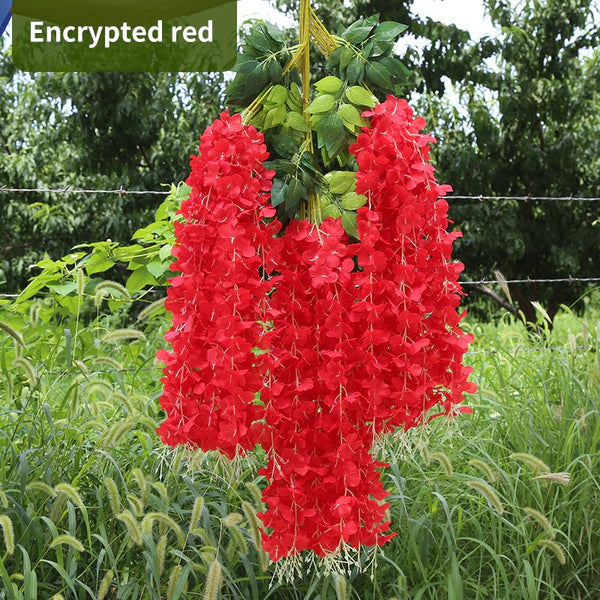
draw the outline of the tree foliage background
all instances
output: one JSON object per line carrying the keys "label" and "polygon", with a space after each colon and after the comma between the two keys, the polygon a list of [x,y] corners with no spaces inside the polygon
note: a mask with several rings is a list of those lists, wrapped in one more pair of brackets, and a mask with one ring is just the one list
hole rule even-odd
{"label": "tree foliage background", "polygon": [[[421,50],[409,46],[400,58],[414,73],[406,90],[439,140],[434,156],[440,180],[450,183],[458,195],[598,196],[600,173],[598,145],[599,113],[599,2],[568,0],[483,1],[497,31],[496,35],[473,41],[467,31],[413,14],[413,0],[362,0],[348,7],[338,0],[323,0],[314,6],[332,32],[362,16],[380,13],[381,18],[404,22],[424,44]],[[161,184],[186,178],[189,154],[195,151],[198,135],[223,106],[224,76],[204,74],[18,74],[11,65],[9,48],[3,47],[0,60],[0,147],[0,182],[7,187],[48,187],[158,189]],[[466,263],[468,278],[489,277],[496,268],[508,278],[599,276],[600,227],[592,225],[598,216],[597,203],[571,202],[453,202],[452,216],[465,236],[457,245],[457,257]],[[77,243],[108,238],[124,241],[149,218],[158,203],[154,197],[83,196],[3,194],[0,212],[0,253],[7,291],[20,288],[28,276],[27,268],[46,251],[55,258]],[[578,285],[526,286],[519,284],[510,288],[517,307],[532,321],[536,318],[530,300],[540,300],[553,316],[561,303],[573,303],[586,290]],[[278,7],[293,16],[297,8],[295,0],[277,0]],[[479,285],[478,292],[498,297],[498,292]],[[445,93],[450,84],[454,94]]]}
{"label": "tree foliage background", "polygon": [[[10,59],[10,48],[3,47],[0,57],[0,119],[0,186],[12,188],[120,189],[160,190],[163,184],[187,178],[189,155],[196,151],[200,133],[222,105],[223,74],[111,73],[50,73],[26,74],[15,72]],[[64,255],[76,244],[107,239],[128,241],[134,231],[150,221],[161,199],[155,196],[129,196],[86,194],[18,194],[0,193],[0,277],[6,280],[4,289],[12,291],[22,287],[29,276],[29,267],[47,253],[54,259]]]}

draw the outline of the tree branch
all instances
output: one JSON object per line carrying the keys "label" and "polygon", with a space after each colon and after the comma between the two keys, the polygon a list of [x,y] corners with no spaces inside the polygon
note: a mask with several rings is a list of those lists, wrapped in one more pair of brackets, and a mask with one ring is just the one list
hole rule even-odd
{"label": "tree branch", "polygon": [[142,146],[138,144],[136,147],[141,153],[145,161],[148,168],[152,170],[153,166],[151,161],[148,156],[145,150]]}
{"label": "tree branch", "polygon": [[472,288],[482,294],[483,294],[488,296],[494,300],[494,301],[514,315],[517,315],[518,311],[516,307],[509,303],[506,299],[502,297],[487,286],[483,285],[477,285]]}

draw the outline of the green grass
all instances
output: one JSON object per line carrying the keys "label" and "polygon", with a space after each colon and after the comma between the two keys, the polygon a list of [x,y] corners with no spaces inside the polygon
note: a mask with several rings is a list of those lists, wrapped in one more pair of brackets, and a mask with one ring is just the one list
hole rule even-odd
{"label": "green grass", "polygon": [[52,296],[32,302],[28,314],[0,307],[0,440],[0,598],[157,599],[196,598],[305,600],[378,599],[518,600],[600,598],[600,369],[598,359],[599,332],[592,309],[584,321],[567,312],[559,315],[553,332],[534,340],[516,323],[468,324],[477,339],[468,358],[480,391],[468,401],[475,412],[383,441],[382,456],[392,464],[383,477],[391,496],[392,527],[399,534],[375,556],[367,550],[347,562],[342,575],[328,572],[326,563],[300,564],[291,580],[274,578],[275,568],[256,545],[256,512],[260,507],[259,453],[230,463],[217,457],[164,448],[153,430],[162,419],[158,405],[160,371],[153,361],[166,323],[163,311],[133,325],[145,335],[108,335],[126,324],[129,300],[113,301],[110,315],[93,308],[93,294],[81,294],[72,315],[55,319]]}

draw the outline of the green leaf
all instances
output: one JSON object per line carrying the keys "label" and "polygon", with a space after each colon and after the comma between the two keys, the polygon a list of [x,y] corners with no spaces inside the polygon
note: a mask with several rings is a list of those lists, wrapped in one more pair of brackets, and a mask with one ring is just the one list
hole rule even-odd
{"label": "green leaf", "polygon": [[340,69],[345,69],[355,55],[354,51],[348,47],[343,47],[340,57]]}
{"label": "green leaf", "polygon": [[315,83],[314,86],[318,91],[331,94],[337,93],[341,88],[343,84],[342,80],[336,77],[332,76],[327,76],[320,80]]}
{"label": "green leaf", "polygon": [[170,259],[168,260],[173,262],[174,258],[172,254],[173,245],[171,244],[164,244],[159,251],[159,258],[164,261],[165,260]]}
{"label": "green leaf", "polygon": [[374,48],[374,42],[372,39],[363,46],[361,54],[363,58],[368,59],[371,55],[372,52]]}
{"label": "green leaf", "polygon": [[331,193],[336,194],[344,194],[354,188],[356,179],[356,174],[352,171],[332,171],[325,176],[326,181],[328,182]]}
{"label": "green leaf", "polygon": [[94,273],[104,272],[111,268],[115,264],[113,260],[110,260],[107,256],[100,253],[96,254],[92,252],[89,257],[89,259],[85,261],[84,266],[88,275],[96,274]]}
{"label": "green leaf", "polygon": [[286,102],[287,107],[293,112],[302,113],[303,111],[303,103],[300,98],[296,99],[293,94],[289,93]]}
{"label": "green leaf", "polygon": [[355,106],[351,104],[342,104],[339,109],[338,113],[342,119],[347,129],[353,134],[356,126],[361,127],[363,126],[363,121],[361,116],[359,112]]}
{"label": "green leaf", "polygon": [[334,97],[328,94],[320,94],[312,101],[306,109],[306,112],[310,114],[319,114],[327,112],[335,105],[335,101]]}
{"label": "green leaf", "polygon": [[351,210],[356,210],[361,207],[364,206],[368,199],[363,195],[358,195],[355,191],[351,191],[344,194],[341,198],[341,203],[344,209]]}
{"label": "green leaf", "polygon": [[288,185],[288,197],[296,199],[300,199],[301,197],[306,196],[306,189],[299,179],[295,177],[290,178]]}
{"label": "green leaf", "polygon": [[281,29],[274,24],[268,21],[264,21],[263,24],[267,34],[276,42],[283,44],[284,42],[284,34]]}
{"label": "green leaf", "polygon": [[299,207],[301,198],[306,197],[307,194],[306,189],[302,183],[296,178],[291,178],[289,182],[284,185],[285,207],[287,214],[292,215],[296,213]]}
{"label": "green leaf", "polygon": [[153,261],[146,265],[147,270],[158,280],[165,272],[169,271],[169,264],[164,262],[158,261]]}
{"label": "green leaf", "polygon": [[300,165],[309,172],[313,173],[320,172],[318,162],[315,155],[311,152],[303,152],[300,161]]}
{"label": "green leaf", "polygon": [[277,44],[273,44],[271,40],[260,31],[257,30],[252,32],[244,37],[244,48],[247,50],[254,50],[258,56],[265,56],[277,50]]}
{"label": "green leaf", "polygon": [[394,44],[393,42],[381,41],[377,41],[374,45],[369,58],[376,58],[381,56],[392,51]]}
{"label": "green leaf", "polygon": [[347,68],[346,75],[347,79],[350,84],[357,84],[361,83],[364,77],[365,70],[365,66],[364,59],[359,55],[353,57],[349,64]]}
{"label": "green leaf", "polygon": [[352,104],[361,106],[374,107],[377,103],[377,98],[367,90],[360,86],[352,86],[346,90],[346,96]]}
{"label": "green leaf", "polygon": [[384,90],[391,90],[393,85],[389,71],[379,62],[372,62],[367,64],[366,71],[366,75],[372,83]]}
{"label": "green leaf", "polygon": [[271,83],[275,83],[279,84],[282,80],[282,75],[283,71],[282,67],[276,59],[272,59],[268,62],[267,69],[268,78]]}
{"label": "green leaf", "polygon": [[267,100],[275,104],[283,105],[287,99],[288,91],[284,86],[277,84],[279,85],[275,85],[268,95]]}
{"label": "green leaf", "polygon": [[263,165],[268,169],[274,169],[278,175],[285,174],[292,174],[296,172],[297,167],[292,161],[283,159],[274,159],[276,160],[266,161]]}
{"label": "green leaf", "polygon": [[287,122],[290,127],[295,130],[301,132],[307,132],[310,130],[303,116],[296,112],[288,112],[287,115]]}
{"label": "green leaf", "polygon": [[318,148],[325,147],[331,158],[340,148],[345,140],[345,129],[342,121],[337,113],[330,113],[321,119],[321,121],[317,124],[316,129],[318,133]]}
{"label": "green leaf", "polygon": [[339,46],[333,50],[330,54],[327,59],[326,66],[327,69],[332,69],[337,68],[340,64],[340,58],[342,53],[345,48]]}
{"label": "green leaf", "polygon": [[272,186],[271,193],[271,202],[272,206],[277,207],[285,201],[284,188],[284,182],[280,179],[275,179]]}
{"label": "green leaf", "polygon": [[342,33],[342,37],[348,42],[354,45],[358,44],[362,42],[367,39],[373,28],[374,27],[368,26],[360,26],[356,27],[350,26],[346,31]]}
{"label": "green leaf", "polygon": [[347,211],[347,210],[342,213],[341,220],[345,231],[352,237],[358,239],[357,227],[356,218],[356,213],[353,211]]}
{"label": "green leaf", "polygon": [[402,33],[408,29],[407,25],[402,24],[392,21],[385,21],[377,26],[374,36],[377,41],[395,41]]}
{"label": "green leaf", "polygon": [[373,27],[378,24],[379,19],[380,17],[380,13],[376,13],[367,17],[362,20],[362,25],[367,26]]}
{"label": "green leaf", "polygon": [[49,284],[47,287],[55,292],[60,296],[66,296],[76,290],[76,282],[69,282],[64,284]]}
{"label": "green leaf", "polygon": [[240,74],[245,73],[250,73],[254,71],[258,68],[262,68],[258,60],[252,59],[247,59],[246,59],[237,63],[232,69],[235,72]]}
{"label": "green leaf", "polygon": [[284,134],[279,134],[273,137],[272,143],[275,153],[283,157],[292,157],[296,152],[298,148],[298,144],[296,140],[293,136]]}
{"label": "green leaf", "polygon": [[321,213],[323,219],[331,217],[332,218],[339,218],[342,214],[341,210],[336,204],[332,203],[322,208]]}
{"label": "green leaf", "polygon": [[378,61],[396,78],[401,82],[405,82],[409,79],[411,75],[411,71],[398,59],[394,57],[382,57]]}
{"label": "green leaf", "polygon": [[278,106],[268,111],[266,115],[264,127],[264,130],[267,130],[276,126],[280,125],[285,122],[287,114],[286,108],[283,106]]}
{"label": "green leaf", "polygon": [[40,273],[40,274],[33,278],[23,291],[20,294],[17,300],[17,303],[22,302],[32,297],[40,291],[50,283],[59,281],[61,277],[60,273],[55,272],[58,268],[50,260],[51,264]]}
{"label": "green leaf", "polygon": [[142,267],[135,270],[129,277],[126,283],[127,290],[132,294],[150,285],[156,285],[157,282],[153,275],[148,271],[146,267]]}
{"label": "green leaf", "polygon": [[255,61],[256,66],[250,73],[238,73],[237,75],[229,85],[226,90],[228,101],[230,104],[244,105],[248,104],[258,93],[264,89],[269,81],[269,76],[261,64]]}
{"label": "green leaf", "polygon": [[[192,187],[182,182],[175,190],[175,199],[179,202],[187,199],[192,191]],[[158,218],[163,218],[163,213],[159,212],[157,213]],[[163,204],[164,205],[168,201],[168,197],[167,199]]]}
{"label": "green leaf", "polygon": [[289,97],[293,99],[295,103],[302,105],[302,98],[300,89],[298,85],[294,82],[292,82],[289,89]]}

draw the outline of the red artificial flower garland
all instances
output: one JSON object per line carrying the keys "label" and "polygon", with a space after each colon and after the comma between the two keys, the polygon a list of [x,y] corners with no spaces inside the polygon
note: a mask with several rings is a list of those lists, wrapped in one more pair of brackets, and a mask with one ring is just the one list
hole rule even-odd
{"label": "red artificial flower garland", "polygon": [[177,258],[171,268],[181,273],[171,279],[165,306],[173,314],[173,325],[165,337],[173,351],[160,351],[157,357],[165,363],[161,404],[168,417],[157,430],[164,442],[171,445],[184,444],[199,447],[205,451],[217,449],[231,459],[239,449],[247,450],[255,446],[256,424],[263,416],[262,407],[254,400],[263,387],[263,379],[271,367],[267,334],[261,324],[267,294],[273,285],[260,276],[272,270],[261,247],[272,239],[278,225],[263,225],[263,217],[272,217],[275,211],[268,203],[273,171],[267,171],[263,164],[268,155],[262,134],[242,124],[240,115],[223,114],[202,134],[200,155],[193,158],[191,175],[187,181],[193,190],[179,211],[186,221],[174,223],[177,242],[172,252]]}
{"label": "red artificial flower garland", "polygon": [[173,314],[173,326],[166,336],[173,351],[158,353],[166,365],[161,403],[168,417],[158,430],[166,444],[188,444],[207,450],[218,449],[229,457],[260,442],[268,454],[268,465],[258,472],[266,477],[263,546],[274,561],[307,549],[322,557],[342,547],[382,544],[392,537],[385,516],[387,495],[377,470],[384,465],[370,456],[375,436],[401,426],[405,429],[424,423],[431,408],[441,407],[439,414],[453,414],[465,393],[476,391],[461,360],[472,338],[460,330],[458,275],[463,266],[450,260],[452,243],[459,233],[448,233],[447,202],[441,198],[450,188],[436,184],[428,158],[430,137],[419,133],[425,121],[413,118],[407,102],[391,97],[364,115],[372,118],[350,150],[358,160],[357,192],[367,196],[368,204],[357,212],[359,243],[350,243],[339,220],[327,219],[319,227],[306,221],[293,221],[278,239],[279,223],[263,224],[274,212],[267,204],[273,174],[262,166],[267,154],[262,134],[226,113],[202,134],[200,155],[192,160],[191,195],[180,210],[187,222],[177,224],[174,269],[182,273],[171,280],[166,306]]}
{"label": "red artificial flower garland", "polygon": [[382,502],[386,496],[377,468],[384,464],[376,462],[370,453],[374,432],[365,423],[363,399],[355,393],[356,383],[348,374],[349,348],[358,342],[354,333],[356,325],[348,321],[347,314],[357,299],[353,277],[354,263],[346,234],[339,220],[326,219],[319,228],[307,221],[291,221],[281,239],[272,248],[272,255],[281,275],[269,304],[272,310],[273,336],[271,340],[271,354],[276,365],[273,371],[273,385],[266,400],[266,426],[261,442],[270,458],[267,467],[259,471],[269,482],[262,496],[268,507],[260,516],[270,533],[263,532],[263,546],[274,560],[309,549],[319,556],[334,552],[343,544],[354,546],[383,544],[391,535],[384,535],[390,524],[383,521],[387,504]]}
{"label": "red artificial flower garland", "polygon": [[431,136],[418,133],[426,125],[423,118],[414,118],[407,101],[388,96],[385,102],[364,114],[372,119],[350,148],[358,163],[356,191],[367,196],[368,203],[358,211],[357,226],[360,242],[351,247],[362,269],[354,280],[360,292],[349,316],[350,321],[369,322],[362,339],[370,367],[356,372],[356,381],[363,389],[370,420],[378,433],[401,426],[405,429],[425,423],[429,409],[439,404],[442,414],[451,414],[463,400],[465,392],[476,392],[475,384],[467,381],[472,368],[462,366],[463,356],[473,338],[461,330],[459,324],[463,315],[457,313],[461,289],[457,279],[464,265],[451,261],[452,242],[462,234],[448,231],[448,203],[442,197],[452,188],[436,183],[429,159]]}

